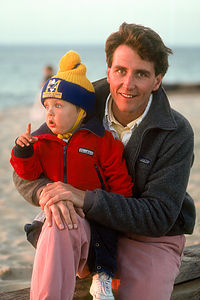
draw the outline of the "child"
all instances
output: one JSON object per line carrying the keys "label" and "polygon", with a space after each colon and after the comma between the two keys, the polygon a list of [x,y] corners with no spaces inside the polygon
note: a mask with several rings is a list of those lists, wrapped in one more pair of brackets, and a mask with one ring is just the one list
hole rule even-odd
{"label": "child", "polygon": [[[44,174],[53,181],[61,181],[72,185],[83,190],[93,190],[99,188],[112,192],[118,193],[128,196],[132,196],[132,185],[131,178],[128,174],[123,156],[123,146],[121,142],[113,138],[112,134],[105,130],[96,118],[90,118],[95,108],[95,94],[93,86],[86,76],[86,69],[85,65],[81,63],[80,56],[75,52],[69,51],[62,58],[59,64],[60,68],[57,74],[47,81],[42,90],[41,95],[41,100],[46,110],[46,122],[32,135],[30,135],[30,123],[27,128],[27,132],[23,134],[16,140],[16,144],[11,153],[11,164],[19,176],[28,180],[33,180]],[[111,287],[111,282],[116,269],[117,233],[94,222],[91,222],[91,246],[88,262],[90,270],[94,275],[90,292],[95,299],[114,299]],[[88,122],[83,122],[87,114]]]}

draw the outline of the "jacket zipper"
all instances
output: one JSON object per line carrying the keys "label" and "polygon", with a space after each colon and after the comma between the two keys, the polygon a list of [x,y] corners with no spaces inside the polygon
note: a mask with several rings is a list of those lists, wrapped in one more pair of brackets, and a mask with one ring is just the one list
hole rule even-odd
{"label": "jacket zipper", "polygon": [[101,188],[104,190],[106,190],[106,189],[103,179],[99,170],[98,166],[95,164],[94,166],[97,173],[97,175],[99,179],[101,184]]}
{"label": "jacket zipper", "polygon": [[63,165],[64,171],[63,169],[64,173],[64,183],[67,183],[67,160],[66,156],[67,152],[67,143],[64,147],[63,145]]}

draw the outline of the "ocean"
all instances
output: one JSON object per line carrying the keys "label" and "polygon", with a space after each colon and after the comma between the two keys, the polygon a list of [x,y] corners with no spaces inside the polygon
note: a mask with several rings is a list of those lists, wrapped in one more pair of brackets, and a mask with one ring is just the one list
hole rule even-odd
{"label": "ocean", "polygon": [[[33,46],[27,45],[14,45],[12,46],[0,45],[0,80],[1,84],[0,93],[0,108],[12,107],[26,105],[32,105],[39,90],[43,75],[42,73],[44,65],[51,64],[57,72],[59,59],[68,51],[72,49],[76,51],[80,54],[82,61],[87,65],[87,76],[92,82],[106,76],[106,66],[104,49],[104,45],[63,45],[55,46],[37,45]],[[164,83],[173,84],[179,83],[182,84],[200,84],[200,47],[173,47],[172,49],[174,53],[169,59],[170,67],[163,81]]]}

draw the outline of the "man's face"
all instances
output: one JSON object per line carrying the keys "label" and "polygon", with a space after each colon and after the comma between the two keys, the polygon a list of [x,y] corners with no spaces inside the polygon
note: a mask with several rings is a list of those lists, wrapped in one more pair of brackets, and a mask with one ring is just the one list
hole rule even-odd
{"label": "man's face", "polygon": [[120,45],[115,51],[113,56],[113,60],[111,68],[107,67],[107,79],[110,85],[110,91],[114,100],[113,107],[112,107],[114,115],[120,123],[124,125],[141,116],[144,111],[146,107],[151,93],[159,88],[162,79],[162,75],[160,74],[156,76],[153,62],[151,62],[141,59],[139,55],[133,49],[126,45]]}

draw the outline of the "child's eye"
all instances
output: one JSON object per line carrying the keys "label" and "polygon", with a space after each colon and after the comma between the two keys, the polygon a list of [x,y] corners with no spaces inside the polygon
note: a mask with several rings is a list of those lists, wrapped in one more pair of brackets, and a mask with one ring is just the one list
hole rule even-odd
{"label": "child's eye", "polygon": [[60,103],[56,103],[55,106],[57,108],[61,108],[62,107]]}
{"label": "child's eye", "polygon": [[44,105],[44,106],[46,110],[50,107],[48,105]]}

